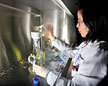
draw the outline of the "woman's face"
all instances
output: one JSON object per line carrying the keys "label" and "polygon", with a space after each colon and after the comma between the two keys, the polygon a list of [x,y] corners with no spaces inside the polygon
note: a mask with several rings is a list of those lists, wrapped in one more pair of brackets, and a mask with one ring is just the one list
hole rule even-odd
{"label": "woman's face", "polygon": [[79,32],[84,39],[87,35],[89,31],[88,27],[84,24],[82,15],[82,11],[79,10],[77,14],[78,18],[78,22],[76,26],[77,27]]}

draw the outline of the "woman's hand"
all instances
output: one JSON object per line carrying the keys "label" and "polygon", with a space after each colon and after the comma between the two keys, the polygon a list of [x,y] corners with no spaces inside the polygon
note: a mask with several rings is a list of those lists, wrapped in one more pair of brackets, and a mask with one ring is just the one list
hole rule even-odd
{"label": "woman's hand", "polygon": [[44,26],[43,24],[44,28],[46,28],[44,35],[52,41],[55,41],[56,40],[56,36],[55,38],[53,31],[53,26],[50,24],[44,24]]}
{"label": "woman's hand", "polygon": [[41,66],[35,65],[33,65],[33,71],[38,75],[42,77],[46,77],[46,76],[49,71],[47,68]]}

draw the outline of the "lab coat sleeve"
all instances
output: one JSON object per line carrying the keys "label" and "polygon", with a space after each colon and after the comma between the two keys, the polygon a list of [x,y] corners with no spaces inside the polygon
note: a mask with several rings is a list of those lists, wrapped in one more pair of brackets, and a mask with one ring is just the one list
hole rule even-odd
{"label": "lab coat sleeve", "polygon": [[[52,46],[56,47],[59,51],[63,52],[65,54],[65,58],[69,59],[68,58],[74,58],[76,53],[78,52],[78,48],[75,48],[75,49],[69,45],[58,39],[56,39],[54,42],[52,42]],[[69,57],[67,58],[67,57]]]}
{"label": "lab coat sleeve", "polygon": [[68,50],[72,50],[72,49],[69,45],[62,41],[58,39],[56,39],[53,43],[52,41],[52,45],[62,52]]}
{"label": "lab coat sleeve", "polygon": [[[54,86],[55,83],[55,86],[77,86],[77,85],[75,85],[75,83],[74,82],[72,82],[72,80],[69,80],[63,77],[62,77],[61,78],[57,80],[57,77],[59,77],[51,71],[49,72],[46,78],[47,82],[50,86]],[[56,82],[56,85],[55,82]],[[57,80],[57,81],[56,80]]]}
{"label": "lab coat sleeve", "polygon": [[47,83],[51,86],[53,86],[56,80],[57,80],[57,76],[54,72],[50,71],[47,75],[46,77]]}
{"label": "lab coat sleeve", "polygon": [[[57,83],[56,84],[56,86],[68,86],[69,85],[70,86],[71,82],[71,80],[67,80],[66,78],[62,77],[59,79],[57,80],[57,79],[58,75],[57,76],[54,72],[50,71],[47,76],[46,78],[47,82],[50,86],[54,86],[55,82]],[[58,80],[56,81],[58,82],[55,81]]]}

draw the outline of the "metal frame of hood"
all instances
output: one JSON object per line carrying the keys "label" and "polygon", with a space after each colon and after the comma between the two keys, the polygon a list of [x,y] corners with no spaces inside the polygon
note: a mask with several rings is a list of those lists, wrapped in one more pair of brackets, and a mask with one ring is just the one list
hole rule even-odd
{"label": "metal frame of hood", "polygon": [[31,12],[28,12],[24,10],[17,8],[4,4],[0,3],[0,6],[8,8],[14,10],[22,12],[33,15],[36,17],[40,17],[41,15],[40,14],[36,14]]}
{"label": "metal frame of hood", "polygon": [[66,13],[73,17],[75,17],[73,15],[66,6],[62,1],[63,0],[52,0],[53,2],[61,8],[65,10]]}

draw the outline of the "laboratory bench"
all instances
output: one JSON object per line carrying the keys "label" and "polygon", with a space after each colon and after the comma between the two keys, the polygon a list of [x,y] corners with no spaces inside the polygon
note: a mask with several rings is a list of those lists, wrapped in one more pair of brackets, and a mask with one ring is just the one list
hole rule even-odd
{"label": "laboratory bench", "polygon": [[[40,77],[40,85],[38,86],[49,86],[47,83],[46,78],[43,78],[39,76],[32,72],[31,68],[33,67],[27,62],[26,63],[22,65],[23,64],[17,64],[17,66],[13,67],[15,68],[6,74],[7,75],[2,76],[2,78],[0,78],[0,86],[33,86],[33,78],[38,77]],[[44,67],[48,68],[51,72],[52,71],[58,75],[58,78],[57,79],[61,78],[59,77],[61,76],[66,77],[66,73],[67,74],[70,63],[70,61],[69,63],[70,59],[67,63],[67,64],[64,65],[60,59],[58,60],[57,58],[56,60],[52,60],[45,63]],[[68,68],[67,66],[68,64]],[[63,67],[64,66],[66,67]]]}

